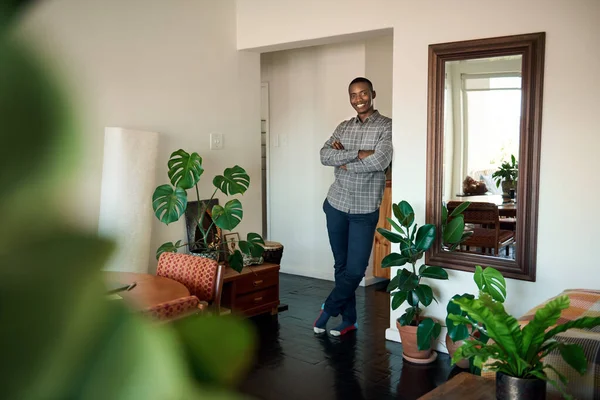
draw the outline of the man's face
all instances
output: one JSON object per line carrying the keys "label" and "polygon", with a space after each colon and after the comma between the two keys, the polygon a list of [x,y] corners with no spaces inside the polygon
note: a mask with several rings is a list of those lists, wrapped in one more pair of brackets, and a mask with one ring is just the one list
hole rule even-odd
{"label": "man's face", "polygon": [[359,115],[371,114],[373,111],[373,100],[375,97],[375,92],[370,90],[369,85],[364,82],[353,83],[349,88],[349,92],[350,102],[352,106]]}

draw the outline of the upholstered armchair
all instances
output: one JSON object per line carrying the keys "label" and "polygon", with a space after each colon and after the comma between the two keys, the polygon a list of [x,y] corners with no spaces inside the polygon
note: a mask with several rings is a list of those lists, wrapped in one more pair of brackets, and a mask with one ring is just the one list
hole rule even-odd
{"label": "upholstered armchair", "polygon": [[177,253],[165,252],[160,255],[157,270],[157,275],[169,278],[178,281],[187,287],[191,295],[196,296],[200,302],[198,308],[205,311],[210,307],[216,314],[220,314],[220,306],[223,283],[223,266],[219,265],[215,260],[203,257]]}

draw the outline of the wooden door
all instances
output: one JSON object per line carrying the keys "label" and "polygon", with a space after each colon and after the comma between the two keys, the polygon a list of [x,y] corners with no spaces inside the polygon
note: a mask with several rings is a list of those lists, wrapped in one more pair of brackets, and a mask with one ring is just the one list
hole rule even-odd
{"label": "wooden door", "polygon": [[[391,243],[378,233],[375,233],[373,252],[373,276],[381,278],[390,279],[391,273],[390,268],[381,268],[381,260],[391,252]],[[381,205],[379,219],[377,227],[388,229],[392,228],[386,218],[391,217],[392,207],[391,180],[387,180]]]}

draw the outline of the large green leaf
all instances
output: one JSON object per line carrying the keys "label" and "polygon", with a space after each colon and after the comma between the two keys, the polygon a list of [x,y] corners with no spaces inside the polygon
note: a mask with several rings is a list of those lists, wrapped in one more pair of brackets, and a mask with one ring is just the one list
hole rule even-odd
{"label": "large green leaf", "polygon": [[590,329],[600,325],[600,317],[584,317],[559,325],[545,333],[544,341],[548,340],[556,335],[556,334],[564,332],[570,329]]}
{"label": "large green leaf", "polygon": [[433,243],[435,239],[436,233],[436,229],[435,225],[431,224],[426,224],[418,228],[418,232],[417,230],[415,245],[417,250],[425,251],[429,249]]}
{"label": "large green leaf", "polygon": [[389,217],[386,218],[386,219],[395,230],[400,233],[404,233],[404,229],[398,224]]}
{"label": "large green leaf", "polygon": [[419,298],[414,289],[409,291],[405,293],[407,293],[407,297],[406,299],[409,305],[413,307],[417,307],[419,303]]}
{"label": "large green leaf", "polygon": [[155,190],[152,197],[152,204],[155,215],[160,221],[168,225],[170,223],[177,221],[185,212],[187,205],[187,194],[185,190],[179,187],[173,187],[170,185],[166,184],[158,187]]}
{"label": "large green leaf", "polygon": [[462,215],[452,219],[447,225],[443,233],[443,242],[452,244],[459,243],[462,238],[465,225],[463,216]]}
{"label": "large green leaf", "polygon": [[213,185],[227,195],[244,194],[248,188],[250,183],[250,178],[244,169],[237,165],[233,167],[225,169],[224,174],[216,176],[213,180]]}
{"label": "large green leaf", "polygon": [[424,284],[420,284],[414,289],[413,293],[417,294],[418,299],[425,307],[429,306],[434,299],[435,299],[433,293],[432,288],[429,286]]}
{"label": "large green leaf", "polygon": [[190,356],[191,365],[196,379],[201,382],[210,383],[227,386],[235,383],[249,367],[253,354],[253,335],[252,327],[247,321],[229,316],[206,316],[194,318],[188,318],[177,320],[173,325],[178,335],[185,346],[186,351]]}
{"label": "large green leaf", "polygon": [[202,158],[196,153],[189,154],[183,150],[179,149],[171,154],[168,164],[168,175],[172,185],[184,189],[189,189],[193,187],[198,183],[203,172],[202,162]]}
{"label": "large green leaf", "polygon": [[232,199],[227,202],[224,207],[217,205],[213,206],[212,213],[212,218],[216,226],[224,230],[233,230],[241,221],[243,217],[243,212],[242,205],[240,201],[236,199]]}
{"label": "large green leaf", "polygon": [[[470,317],[481,325],[485,325],[485,333],[499,345],[507,353],[515,355],[520,347],[519,338],[521,335],[519,324],[505,312],[499,313],[492,312],[481,300],[461,297],[453,300],[452,301],[458,304]],[[455,321],[465,321],[460,317],[452,315],[448,316]]]}
{"label": "large green leaf", "polygon": [[490,294],[495,301],[504,302],[506,298],[506,281],[500,272],[493,268],[489,267],[485,269],[478,265],[477,265],[475,270],[474,279],[480,291]]}
{"label": "large green leaf", "polygon": [[397,289],[398,289],[398,283],[400,275],[400,271],[398,271],[398,272],[390,281],[387,286],[386,290],[387,292],[391,292]]}
{"label": "large green leaf", "polygon": [[392,243],[399,243],[403,241],[404,240],[402,236],[396,233],[386,229],[382,228],[377,228],[377,232],[379,233],[385,238]]}
{"label": "large green leaf", "polygon": [[[73,134],[72,119],[68,111],[67,102],[58,86],[48,75],[47,64],[38,60],[25,46],[18,44],[16,40],[8,40],[2,35],[0,43],[0,113],[2,124],[0,152],[2,163],[0,170],[0,186],[2,195],[0,200],[5,200],[9,193],[20,187],[33,184],[31,179],[42,171],[48,173],[54,166],[52,160],[69,160],[79,153],[77,149],[65,148],[58,149],[60,144],[71,138],[63,133]],[[6,18],[14,15],[16,2],[9,7],[3,0],[0,11],[0,22],[7,22]],[[4,34],[3,30],[6,26],[0,26],[0,33]]]}
{"label": "large green leaf", "polygon": [[455,217],[459,215],[470,206],[471,202],[466,201],[468,202],[463,202],[453,209],[452,214],[451,212],[450,217]]}
{"label": "large green leaf", "polygon": [[396,253],[391,253],[384,257],[382,261],[381,268],[388,268],[394,266],[401,266],[405,265],[408,260],[408,258],[400,254]]}
{"label": "large green leaf", "polygon": [[448,216],[448,212],[447,208],[443,203],[442,205],[442,224],[445,224],[447,220]]}
{"label": "large green leaf", "polygon": [[398,291],[393,294],[392,299],[391,306],[393,310],[395,310],[399,308],[402,303],[406,300],[407,296],[407,292]]}
{"label": "large green leaf", "polygon": [[238,245],[241,251],[245,254],[251,257],[261,257],[264,252],[264,241],[261,236],[255,233],[249,233],[247,236],[247,241],[239,241]]}
{"label": "large green leaf", "polygon": [[415,308],[411,307],[406,309],[406,311],[402,316],[398,318],[398,322],[399,322],[401,326],[405,326],[410,325],[413,321],[416,313]]}
{"label": "large green leaf", "polygon": [[447,280],[448,278],[448,274],[443,268],[435,266],[428,266],[420,273],[421,277],[429,278],[434,279]]}
{"label": "large green leaf", "polygon": [[410,291],[414,289],[418,285],[419,277],[413,273],[405,268],[400,272],[399,277],[398,286],[399,290],[406,291]]}
{"label": "large green leaf", "polygon": [[570,303],[568,296],[560,296],[547,303],[536,311],[534,318],[522,329],[523,337],[521,353],[530,364],[536,355],[540,353],[540,348],[544,342],[545,333],[548,328],[555,325],[560,316],[562,311],[568,308]]}
{"label": "large green leaf", "polygon": [[238,250],[236,250],[228,256],[228,263],[229,267],[238,272],[242,271],[244,266],[243,263],[243,257],[242,253]]}
{"label": "large green leaf", "polygon": [[439,335],[441,330],[441,325],[430,318],[424,318],[419,324],[417,330],[417,340],[418,350],[427,350],[431,348],[431,342],[436,339]]}
{"label": "large green leaf", "polygon": [[[455,322],[450,318],[450,315],[461,315],[465,317],[467,316],[467,313],[461,310],[459,305],[452,301],[449,301],[446,307],[446,311],[448,312],[448,316],[446,318],[446,328],[448,328],[448,335],[453,342],[456,342],[460,340],[463,340],[469,337],[469,330],[466,324]],[[466,293],[461,296],[457,294],[452,297],[453,300],[464,296],[473,299],[476,297],[471,294]]]}
{"label": "large green leaf", "polygon": [[161,254],[165,252],[172,252],[176,253],[179,246],[180,248],[181,244],[181,240],[180,240],[175,243],[171,242],[167,242],[163,244],[157,249],[156,254],[156,259],[158,260]]}
{"label": "large green leaf", "polygon": [[558,348],[563,359],[582,376],[587,370],[587,360],[584,352],[580,344],[573,344],[561,343]]}
{"label": "large green leaf", "polygon": [[404,200],[397,204],[394,204],[392,208],[394,215],[400,224],[401,225],[408,228],[413,224],[415,216],[414,211],[408,202],[404,201]]}

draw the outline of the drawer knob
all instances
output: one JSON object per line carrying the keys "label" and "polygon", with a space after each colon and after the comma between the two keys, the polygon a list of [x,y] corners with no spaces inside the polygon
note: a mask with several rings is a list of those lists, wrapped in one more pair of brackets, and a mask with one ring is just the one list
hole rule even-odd
{"label": "drawer knob", "polygon": [[262,296],[260,297],[254,298],[254,302],[256,303],[262,301],[263,297]]}
{"label": "drawer knob", "polygon": [[258,286],[262,284],[263,282],[263,280],[257,280],[253,282],[253,286],[257,287]]}

